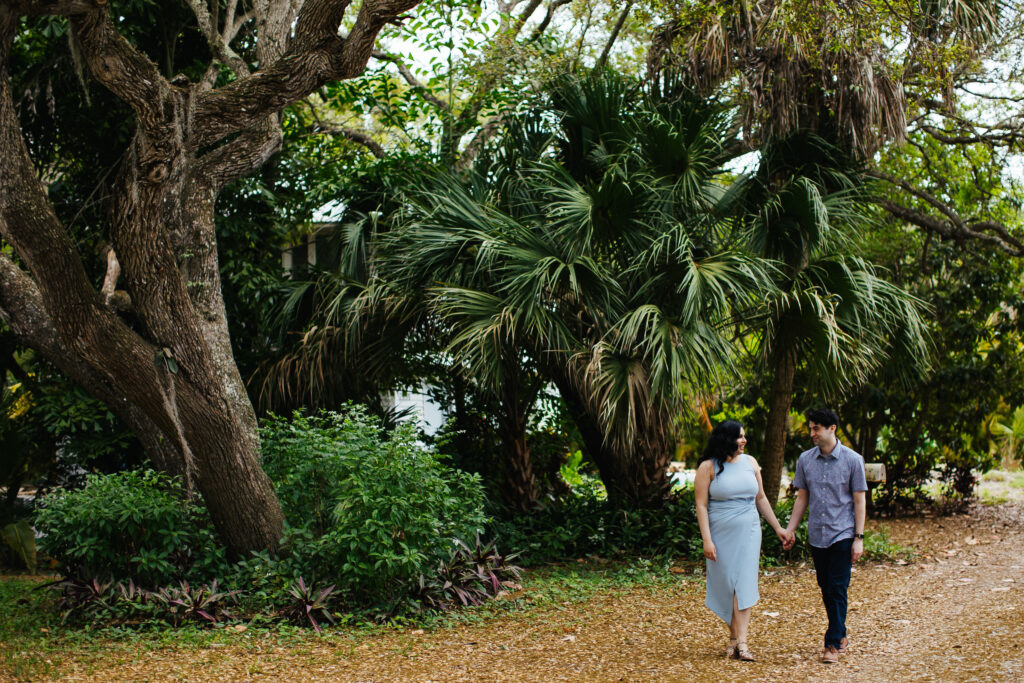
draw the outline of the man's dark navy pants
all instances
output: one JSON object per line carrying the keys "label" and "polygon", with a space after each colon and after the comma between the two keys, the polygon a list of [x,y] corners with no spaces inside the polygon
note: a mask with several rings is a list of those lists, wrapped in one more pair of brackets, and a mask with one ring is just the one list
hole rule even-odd
{"label": "man's dark navy pants", "polygon": [[817,581],[822,593],[823,600],[828,619],[828,629],[825,635],[825,646],[840,647],[840,640],[846,636],[846,619],[848,603],[847,593],[851,577],[852,562],[851,553],[853,538],[838,541],[827,548],[811,547],[812,555],[817,577]]}

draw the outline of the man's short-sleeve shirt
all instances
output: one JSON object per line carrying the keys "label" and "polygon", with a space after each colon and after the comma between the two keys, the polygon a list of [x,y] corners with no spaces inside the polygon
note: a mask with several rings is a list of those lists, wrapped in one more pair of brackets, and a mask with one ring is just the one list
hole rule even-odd
{"label": "man's short-sleeve shirt", "polygon": [[829,455],[823,454],[818,447],[803,452],[798,460],[793,484],[796,488],[808,490],[808,522],[809,542],[813,547],[826,548],[839,541],[854,537],[855,529],[853,493],[867,490],[864,461],[861,455],[838,442]]}

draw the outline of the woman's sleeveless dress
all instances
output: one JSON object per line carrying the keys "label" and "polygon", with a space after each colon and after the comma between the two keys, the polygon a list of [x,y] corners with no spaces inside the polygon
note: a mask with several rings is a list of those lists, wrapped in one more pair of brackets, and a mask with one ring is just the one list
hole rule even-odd
{"label": "woman's sleeveless dress", "polygon": [[712,541],[716,547],[717,561],[706,560],[706,606],[727,623],[731,624],[734,592],[739,610],[751,607],[759,600],[758,573],[761,539],[761,525],[755,502],[758,491],[756,475],[749,457],[744,454],[733,463],[725,462],[723,472],[717,472],[717,464],[712,462],[716,474],[709,487],[708,514]]}

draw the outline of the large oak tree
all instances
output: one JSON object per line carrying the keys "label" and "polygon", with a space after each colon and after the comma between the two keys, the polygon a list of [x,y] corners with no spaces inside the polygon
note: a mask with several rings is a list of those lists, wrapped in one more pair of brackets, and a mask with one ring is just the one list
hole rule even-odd
{"label": "large oak tree", "polygon": [[[102,400],[137,433],[157,465],[183,475],[203,496],[224,542],[235,552],[276,546],[283,518],[271,484],[259,466],[256,419],[232,355],[222,295],[214,224],[216,196],[227,183],[257,170],[281,145],[280,111],[330,81],[351,78],[364,70],[380,30],[417,4],[420,0],[364,0],[352,18],[346,0],[257,0],[251,5],[188,0],[212,54],[205,75],[193,82],[181,75],[168,80],[148,57],[121,34],[107,0],[0,0],[0,234],[6,245],[0,256],[0,315],[22,343],[31,346]],[[89,279],[82,254],[52,206],[21,130],[8,68],[12,45],[24,16],[66,16],[74,45],[89,75],[133,109],[136,129],[111,182],[106,232],[112,246],[102,288]],[[344,21],[350,28],[345,36],[338,32]],[[130,298],[114,295],[120,285]]]}

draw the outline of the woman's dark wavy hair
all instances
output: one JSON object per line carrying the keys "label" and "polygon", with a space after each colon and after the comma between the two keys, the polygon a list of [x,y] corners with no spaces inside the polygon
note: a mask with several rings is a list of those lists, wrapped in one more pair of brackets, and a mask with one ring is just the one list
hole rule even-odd
{"label": "woman's dark wavy hair", "polygon": [[742,424],[734,420],[727,420],[714,427],[699,462],[706,460],[713,460],[717,466],[716,474],[720,474],[724,469],[724,462],[735,453],[742,429]]}

